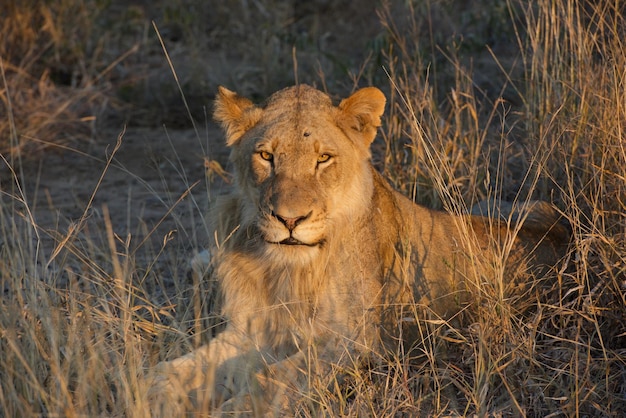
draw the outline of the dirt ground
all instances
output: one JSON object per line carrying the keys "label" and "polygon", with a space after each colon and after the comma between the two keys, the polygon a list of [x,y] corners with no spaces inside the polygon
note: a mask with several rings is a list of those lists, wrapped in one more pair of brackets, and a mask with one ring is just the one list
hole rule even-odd
{"label": "dirt ground", "polygon": [[[45,262],[55,257],[54,262],[68,268],[60,255],[55,255],[55,249],[61,248],[75,255],[68,260],[80,260],[82,251],[105,264],[111,263],[111,251],[106,231],[111,229],[116,237],[116,252],[130,256],[140,271],[150,269],[160,274],[163,282],[170,284],[172,279],[187,276],[189,258],[210,239],[204,224],[209,193],[218,194],[227,187],[224,180],[211,168],[227,166],[228,152],[222,142],[222,134],[216,126],[212,125],[202,131],[170,131],[165,129],[130,129],[108,130],[95,142],[81,145],[79,149],[67,149],[47,152],[38,159],[21,162],[22,173],[18,173],[28,205],[38,229]],[[2,184],[7,188],[9,172],[2,168]],[[69,261],[70,268],[80,268],[75,261]],[[26,219],[25,212],[17,210],[16,214]]]}

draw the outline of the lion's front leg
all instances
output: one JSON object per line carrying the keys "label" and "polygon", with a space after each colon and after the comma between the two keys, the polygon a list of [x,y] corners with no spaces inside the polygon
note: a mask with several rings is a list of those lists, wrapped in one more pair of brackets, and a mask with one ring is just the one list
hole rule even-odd
{"label": "lion's front leg", "polygon": [[201,410],[208,411],[231,397],[239,391],[240,382],[249,371],[245,367],[250,365],[248,361],[242,361],[242,357],[249,356],[249,342],[242,334],[232,329],[227,328],[208,344],[197,349],[186,355],[171,361],[163,362],[158,365],[150,377],[150,389],[148,395],[151,409],[153,416],[175,416],[190,410]]}
{"label": "lion's front leg", "polygon": [[219,407],[218,412],[227,416],[299,416],[301,411],[305,415],[319,415],[316,411],[322,404],[316,394],[335,390],[342,383],[344,370],[354,367],[353,359],[358,355],[351,344],[340,344],[344,339],[338,338],[324,344],[304,346],[293,354],[281,359],[275,359],[266,354],[262,356],[262,367],[247,377],[246,387]]}

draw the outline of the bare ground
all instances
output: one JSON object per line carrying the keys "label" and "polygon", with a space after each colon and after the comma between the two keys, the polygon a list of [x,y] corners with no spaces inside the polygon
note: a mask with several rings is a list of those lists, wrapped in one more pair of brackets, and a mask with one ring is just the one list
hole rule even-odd
{"label": "bare ground", "polygon": [[[14,163],[15,175],[4,164],[0,170],[2,188],[9,193],[17,194],[15,176],[19,180],[28,209],[15,200],[5,199],[5,204],[15,205],[14,216],[32,225],[29,220],[31,215],[37,230],[32,239],[35,245],[41,243],[40,256],[48,265],[63,269],[81,269],[80,252],[88,252],[104,263],[102,270],[110,271],[111,247],[107,232],[114,232],[118,255],[130,256],[139,270],[158,274],[158,282],[170,286],[177,286],[179,281],[187,276],[188,260],[209,238],[205,227],[204,218],[209,193],[219,193],[225,186],[223,179],[213,168],[227,165],[227,150],[221,143],[221,135],[217,128],[211,126],[201,132],[158,129],[132,129],[106,132],[101,138],[77,149],[64,149],[43,153],[40,158]],[[62,283],[56,283],[55,287],[64,287]]]}

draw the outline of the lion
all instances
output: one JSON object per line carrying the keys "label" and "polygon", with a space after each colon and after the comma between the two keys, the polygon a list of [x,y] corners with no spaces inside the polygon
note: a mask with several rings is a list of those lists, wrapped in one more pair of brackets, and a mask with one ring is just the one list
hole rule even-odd
{"label": "lion", "polygon": [[568,232],[551,205],[539,201],[516,213],[516,222],[432,210],[414,203],[393,188],[372,165],[370,147],[377,134],[387,99],[376,87],[361,88],[336,106],[327,94],[302,84],[276,92],[261,107],[221,86],[215,100],[214,117],[224,130],[236,181],[233,192],[223,197],[213,214],[216,244],[194,260],[197,268],[209,266],[220,284],[226,328],[207,344],[186,355],[158,366],[150,394],[154,414],[168,416],[192,409],[217,412],[235,411],[252,415],[293,414],[293,396],[305,397],[312,380],[322,381],[356,360],[397,345],[408,312],[419,312],[427,318],[454,319],[470,304],[474,290],[500,273],[508,284],[528,271],[542,272],[555,265],[563,255]]}

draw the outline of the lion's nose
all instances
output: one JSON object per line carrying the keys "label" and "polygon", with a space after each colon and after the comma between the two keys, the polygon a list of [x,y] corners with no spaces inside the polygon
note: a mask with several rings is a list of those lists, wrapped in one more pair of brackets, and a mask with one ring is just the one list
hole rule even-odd
{"label": "lion's nose", "polygon": [[282,223],[289,231],[293,231],[296,227],[300,223],[310,217],[312,212],[310,212],[304,216],[292,217],[285,216],[272,212],[272,215]]}

